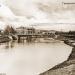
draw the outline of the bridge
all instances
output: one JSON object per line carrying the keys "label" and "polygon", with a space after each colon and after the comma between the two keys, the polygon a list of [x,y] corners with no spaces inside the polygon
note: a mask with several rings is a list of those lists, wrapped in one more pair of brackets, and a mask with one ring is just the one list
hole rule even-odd
{"label": "bridge", "polygon": [[[53,38],[57,35],[44,34],[17,34],[18,40],[18,41],[22,40],[20,39],[25,37],[25,40],[27,40],[31,41],[33,37],[34,38]],[[75,35],[71,34],[70,35],[66,34],[61,35],[59,36],[64,36],[66,39],[75,40]]]}
{"label": "bridge", "polygon": [[38,34],[17,34],[18,38],[18,41],[20,41],[22,37],[23,39],[25,36],[25,39],[31,41],[33,37],[34,38],[50,38],[52,36],[47,34],[46,35]]}

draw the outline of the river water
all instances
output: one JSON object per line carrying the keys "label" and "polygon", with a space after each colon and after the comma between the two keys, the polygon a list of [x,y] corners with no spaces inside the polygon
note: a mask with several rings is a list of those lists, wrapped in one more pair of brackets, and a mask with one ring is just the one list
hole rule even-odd
{"label": "river water", "polygon": [[0,44],[0,73],[6,73],[6,75],[37,75],[47,70],[60,63],[66,60],[71,52],[72,51],[72,47],[69,46],[61,42],[41,43],[23,43],[9,42],[11,43]]}

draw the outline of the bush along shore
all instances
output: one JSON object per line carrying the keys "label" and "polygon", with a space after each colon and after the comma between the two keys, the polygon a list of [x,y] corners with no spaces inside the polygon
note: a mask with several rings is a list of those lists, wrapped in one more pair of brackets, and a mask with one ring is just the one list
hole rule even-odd
{"label": "bush along shore", "polygon": [[7,36],[0,36],[0,43],[3,43],[11,41],[9,40],[11,39]]}
{"label": "bush along shore", "polygon": [[72,50],[72,51],[67,60],[62,63],[61,63],[57,65],[45,72],[40,74],[41,75],[75,75],[75,46],[72,41],[71,43],[71,40],[67,41],[69,40],[65,41],[64,42],[64,43],[73,47]]}

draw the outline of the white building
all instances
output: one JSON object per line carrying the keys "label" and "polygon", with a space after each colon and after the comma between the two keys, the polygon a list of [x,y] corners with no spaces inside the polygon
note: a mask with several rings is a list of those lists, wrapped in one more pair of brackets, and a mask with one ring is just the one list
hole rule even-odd
{"label": "white building", "polygon": [[24,27],[20,26],[22,27],[16,28],[17,34],[26,35],[36,34],[35,33],[35,29],[31,27]]}

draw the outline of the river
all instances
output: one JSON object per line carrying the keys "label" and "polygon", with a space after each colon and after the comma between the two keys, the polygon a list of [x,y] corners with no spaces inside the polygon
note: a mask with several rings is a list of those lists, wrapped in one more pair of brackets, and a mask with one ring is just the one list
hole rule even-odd
{"label": "river", "polygon": [[22,43],[12,42],[8,42],[10,43],[0,44],[0,73],[5,73],[7,75],[37,75],[47,70],[60,63],[66,60],[71,52],[72,51],[72,47],[71,47],[67,45],[62,42],[44,43]]}

